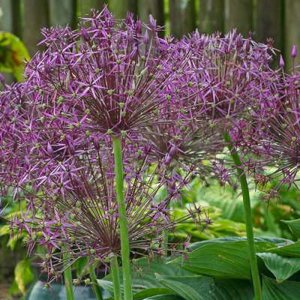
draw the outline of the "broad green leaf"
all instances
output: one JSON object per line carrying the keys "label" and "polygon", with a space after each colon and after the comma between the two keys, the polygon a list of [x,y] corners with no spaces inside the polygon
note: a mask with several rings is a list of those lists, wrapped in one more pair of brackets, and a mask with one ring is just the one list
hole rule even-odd
{"label": "broad green leaf", "polygon": [[[66,292],[65,288],[63,284],[52,283],[49,289],[45,288],[45,282],[37,281],[32,287],[31,291],[26,295],[25,300],[67,300]],[[95,300],[94,292],[93,291],[92,286],[77,286],[74,289],[74,296],[75,300]],[[107,294],[103,294],[103,299],[109,299]]]}
{"label": "broad green leaf", "polygon": [[134,300],[143,300],[147,298],[159,295],[166,295],[173,294],[173,293],[170,289],[166,288],[147,288],[149,289],[145,289],[139,292],[134,294]]}
{"label": "broad green leaf", "polygon": [[212,278],[201,276],[189,276],[175,277],[161,276],[157,276],[158,281],[177,294],[186,300],[202,300],[211,299],[207,297],[207,296],[213,293],[214,287],[214,282]]}
{"label": "broad green leaf", "polygon": [[0,236],[2,236],[10,234],[10,226],[8,225],[1,225],[0,228]]}
{"label": "broad green leaf", "polygon": [[214,279],[210,277],[200,276],[192,276],[174,277],[158,276],[158,280],[171,290],[175,292],[182,297],[187,300],[233,300],[253,300],[253,295],[252,286],[250,281],[236,280],[220,280]]}
{"label": "broad green leaf", "polygon": [[300,241],[293,243],[289,242],[288,244],[283,246],[277,247],[272,248],[267,251],[268,252],[279,254],[279,255],[289,257],[300,258]]}
{"label": "broad green leaf", "polygon": [[174,295],[156,295],[158,296],[154,296],[149,298],[145,298],[144,300],[185,300],[182,297]]}
{"label": "broad green leaf", "polygon": [[[166,288],[146,288],[142,284],[142,286],[135,283],[134,282],[132,287],[134,296],[134,300],[142,300],[146,298],[147,297],[149,297],[157,295],[164,295],[173,294],[171,293],[173,292]],[[98,279],[97,281],[100,287],[104,290],[108,292],[109,292],[112,296],[114,291],[113,287],[113,283],[111,281],[102,279]],[[122,285],[121,288],[121,292],[123,295],[124,290]]]}
{"label": "broad green leaf", "polygon": [[282,222],[283,222],[288,225],[288,226],[295,237],[300,238],[300,219],[296,219],[294,220],[282,220]]}
{"label": "broad green leaf", "polygon": [[25,63],[26,59],[28,61],[30,57],[26,48],[19,38],[11,33],[5,32],[0,32],[0,72],[12,73],[18,81],[23,80],[23,76]]}
{"label": "broad green leaf", "polygon": [[212,299],[217,300],[253,300],[253,294],[252,285],[250,281],[242,280],[220,280],[216,279],[215,282],[215,287],[214,294]]}
{"label": "broad green leaf", "polygon": [[[161,258],[157,258],[150,260],[146,258],[143,258],[132,261],[132,274],[133,284],[142,288],[163,288],[164,286],[158,282],[156,278],[155,279],[155,274],[170,276],[177,276],[194,275],[188,271],[183,269],[178,263],[176,264],[175,262],[169,263]],[[111,276],[109,275],[105,277],[105,280],[111,280]],[[121,277],[123,272],[120,272]]]}
{"label": "broad green leaf", "polygon": [[[188,254],[186,259],[182,259],[182,267],[185,269],[197,274],[212,276],[218,278],[230,279],[234,278],[241,279],[251,279],[249,259],[248,258],[248,243],[246,239],[232,238],[228,238],[226,239],[217,239],[196,243],[191,248],[196,250],[194,250]],[[275,244],[263,239],[257,239],[256,244],[256,250],[261,252],[275,246]]]}
{"label": "broad green leaf", "polygon": [[272,273],[275,277],[278,282],[280,282],[284,281],[300,270],[300,258],[289,258],[283,257],[273,253],[258,253],[257,255],[263,260],[266,266]]}
{"label": "broad green leaf", "polygon": [[262,293],[262,299],[265,300],[299,300],[300,296],[300,282],[288,281],[284,281],[283,283],[279,283],[272,279],[264,276],[263,278]]}
{"label": "broad green leaf", "polygon": [[[256,248],[261,248],[272,247],[280,245],[281,246],[283,246],[294,243],[291,241],[283,238],[273,237],[257,237],[255,238]],[[216,243],[237,242],[247,242],[247,239],[244,237],[239,237],[232,236],[228,237],[225,237],[214,239],[192,243],[189,248],[192,250],[194,250],[207,243]]]}
{"label": "broad green leaf", "polygon": [[88,257],[81,257],[74,263],[73,267],[75,268],[77,277],[80,278],[85,275],[89,272]]}
{"label": "broad green leaf", "polygon": [[24,294],[25,294],[27,286],[31,283],[33,282],[34,278],[35,278],[31,267],[30,262],[28,259],[23,259],[25,260],[22,260],[16,265],[15,270],[15,280],[17,284],[20,291]]}

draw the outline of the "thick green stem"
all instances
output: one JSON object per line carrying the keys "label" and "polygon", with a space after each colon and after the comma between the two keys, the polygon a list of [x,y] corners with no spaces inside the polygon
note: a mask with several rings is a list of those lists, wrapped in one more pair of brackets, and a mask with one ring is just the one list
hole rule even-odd
{"label": "thick green stem", "polygon": [[113,255],[111,259],[110,266],[111,264],[111,271],[113,283],[114,293],[114,300],[121,300],[121,292],[120,283],[119,268],[117,256]]}
{"label": "thick green stem", "polygon": [[124,298],[126,300],[133,300],[132,288],[132,284],[130,264],[130,250],[128,234],[128,225],[126,213],[126,205],[124,199],[124,188],[123,171],[122,148],[121,139],[117,137],[113,137],[113,144],[115,167],[115,179],[116,193],[118,206],[120,229],[121,253],[122,266],[123,274]]}
{"label": "thick green stem", "polygon": [[246,176],[242,168],[242,164],[239,155],[235,149],[232,145],[230,136],[227,132],[224,136],[227,146],[231,153],[232,158],[237,168],[237,172],[241,187],[242,191],[244,208],[245,216],[247,237],[249,248],[249,257],[251,270],[253,287],[254,287],[255,300],[261,300],[262,298],[261,285],[259,273],[258,269],[254,238],[251,208],[250,198],[248,185]]}
{"label": "thick green stem", "polygon": [[89,268],[89,272],[92,284],[93,290],[95,294],[97,300],[103,300],[101,288],[99,286],[97,280],[97,278],[94,267],[91,265]]}
{"label": "thick green stem", "polygon": [[[76,299],[74,297],[73,285],[72,274],[72,272],[70,265],[69,267],[65,268],[64,273],[64,279],[66,291],[67,300],[72,300]],[[64,263],[65,261],[66,263],[66,265],[69,261],[69,255],[67,251],[66,250],[63,254]]]}

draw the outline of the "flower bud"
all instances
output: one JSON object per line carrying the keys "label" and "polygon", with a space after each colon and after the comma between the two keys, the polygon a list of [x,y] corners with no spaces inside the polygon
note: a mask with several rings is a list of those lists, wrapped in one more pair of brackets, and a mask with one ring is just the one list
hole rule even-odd
{"label": "flower bud", "polygon": [[291,52],[291,56],[292,58],[296,58],[298,53],[297,48],[297,47],[298,46],[294,45],[293,44]]}

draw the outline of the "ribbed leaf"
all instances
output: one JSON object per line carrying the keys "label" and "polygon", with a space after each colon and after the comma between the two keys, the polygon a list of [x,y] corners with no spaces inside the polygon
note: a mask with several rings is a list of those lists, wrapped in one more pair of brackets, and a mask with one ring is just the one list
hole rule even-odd
{"label": "ribbed leaf", "polygon": [[[183,268],[197,274],[208,275],[218,278],[231,279],[235,278],[240,279],[251,279],[249,259],[248,258],[248,242],[244,239],[234,238],[232,239],[228,238],[226,239],[216,239],[197,243],[191,247],[193,248],[198,247],[188,255],[187,259],[181,261]],[[256,250],[261,252],[275,246],[275,243],[263,240],[256,241]]]}
{"label": "ribbed leaf", "polygon": [[300,241],[294,243],[290,243],[284,246],[279,247],[275,247],[268,250],[268,252],[275,253],[280,255],[283,256],[300,258]]}
{"label": "ribbed leaf", "polygon": [[251,300],[253,299],[253,294],[252,285],[250,281],[244,280],[215,280],[215,285],[214,300]]}
{"label": "ribbed leaf", "polygon": [[278,282],[280,282],[284,281],[300,270],[300,258],[289,258],[283,257],[273,253],[258,253],[257,255],[263,260],[266,266],[272,273],[275,277]]}
{"label": "ribbed leaf", "polygon": [[186,300],[209,300],[208,296],[213,293],[214,287],[214,282],[212,278],[200,276],[189,276],[175,277],[161,276],[157,276],[158,281],[177,294]]}
{"label": "ribbed leaf", "polygon": [[168,277],[164,276],[157,276],[158,280],[167,287],[179,295],[183,298],[187,300],[233,300],[253,300],[253,295],[252,286],[250,281],[236,280],[214,280],[212,277],[198,276]]}
{"label": "ribbed leaf", "polygon": [[294,235],[295,237],[300,238],[300,219],[297,219],[293,220],[282,220],[282,222],[286,223],[289,227],[291,231]]}
{"label": "ribbed leaf", "polygon": [[300,296],[300,282],[288,281],[284,281],[283,283],[279,283],[274,280],[264,276],[263,280],[262,299],[265,300],[299,300]]}
{"label": "ribbed leaf", "polygon": [[157,295],[159,296],[155,296],[148,298],[143,299],[145,300],[185,300],[182,297],[174,295]]}

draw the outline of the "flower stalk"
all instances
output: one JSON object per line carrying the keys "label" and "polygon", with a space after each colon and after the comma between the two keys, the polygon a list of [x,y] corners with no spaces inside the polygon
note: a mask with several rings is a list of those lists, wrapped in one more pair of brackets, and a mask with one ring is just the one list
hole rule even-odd
{"label": "flower stalk", "polygon": [[251,208],[249,189],[246,176],[244,172],[241,167],[242,165],[239,155],[235,149],[232,145],[230,135],[227,133],[224,134],[224,139],[231,154],[231,156],[237,169],[237,172],[241,187],[242,191],[244,210],[245,214],[246,228],[247,237],[249,248],[249,258],[251,270],[252,280],[254,290],[255,300],[261,300],[262,298],[261,284],[259,274],[256,255],[254,238]]}
{"label": "flower stalk", "polygon": [[94,267],[93,266],[92,264],[89,268],[89,272],[92,284],[93,290],[95,294],[97,300],[103,300],[102,293],[100,288],[97,282],[97,278]]}
{"label": "flower stalk", "polygon": [[[72,273],[71,266],[66,266],[65,270],[64,271],[64,279],[66,291],[67,300],[75,300],[74,294],[73,287]],[[64,261],[68,264],[69,259],[69,255],[67,251],[66,250],[63,254]]]}
{"label": "flower stalk", "polygon": [[133,300],[132,289],[132,284],[130,262],[130,251],[128,233],[128,225],[126,213],[126,205],[124,199],[124,189],[123,170],[122,147],[121,138],[115,136],[112,138],[113,142],[113,147],[115,167],[115,184],[117,201],[118,205],[119,219],[120,232],[121,252],[122,268],[123,274],[124,296],[124,300]]}
{"label": "flower stalk", "polygon": [[118,260],[116,255],[112,255],[110,263],[111,267],[111,271],[113,284],[114,294],[114,299],[117,300],[121,300],[121,293],[120,282],[119,269]]}

